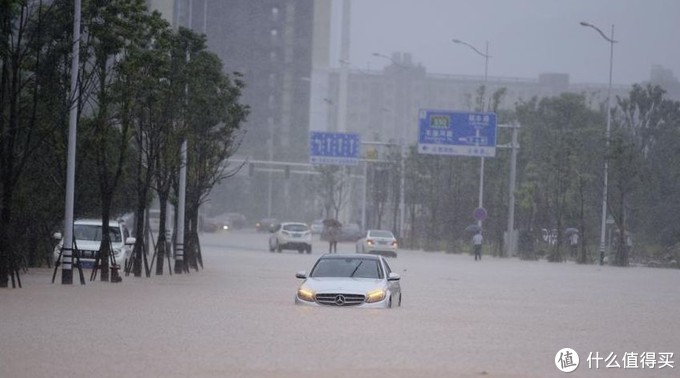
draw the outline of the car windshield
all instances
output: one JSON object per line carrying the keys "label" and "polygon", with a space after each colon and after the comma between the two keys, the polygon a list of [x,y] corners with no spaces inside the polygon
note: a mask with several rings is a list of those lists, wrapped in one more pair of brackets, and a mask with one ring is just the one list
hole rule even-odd
{"label": "car windshield", "polygon": [[306,225],[302,224],[287,224],[289,225],[285,225],[282,227],[284,231],[297,232],[303,232],[308,231],[308,227]]}
{"label": "car windshield", "polygon": [[393,234],[389,231],[375,230],[371,231],[370,231],[369,235],[370,237],[389,238],[394,238]]}
{"label": "car windshield", "polygon": [[315,265],[311,272],[310,277],[320,278],[321,277],[343,277],[366,278],[380,279],[384,277],[377,259],[354,258],[322,258]]}
{"label": "car windshield", "polygon": [[[75,224],[73,233],[76,240],[91,241],[101,241],[102,237],[102,226],[98,225],[89,225]],[[109,233],[111,242],[121,242],[122,240],[120,231],[118,227],[109,226]]]}

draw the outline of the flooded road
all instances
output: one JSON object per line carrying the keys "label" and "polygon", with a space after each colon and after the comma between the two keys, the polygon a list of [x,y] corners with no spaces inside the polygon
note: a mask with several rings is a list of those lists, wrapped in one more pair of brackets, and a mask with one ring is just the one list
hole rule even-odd
{"label": "flooded road", "polygon": [[[621,268],[533,262],[488,257],[476,262],[472,255],[401,251],[398,258],[388,260],[393,270],[402,276],[403,307],[390,310],[296,307],[292,301],[299,282],[294,273],[309,269],[328,245],[317,240],[311,256],[290,251],[268,253],[267,234],[240,232],[202,235],[204,271],[144,278],[125,277],[117,284],[94,282],[70,287],[51,283],[51,270],[33,269],[23,277],[23,289],[0,290],[0,377],[186,377],[372,377],[383,375],[398,377],[541,377],[562,376],[555,363],[556,352],[569,346],[580,355],[580,364],[573,376],[677,376],[679,367],[674,364],[680,350],[680,327],[676,327],[680,304],[680,270]],[[632,368],[633,352],[637,360],[654,352],[656,365]],[[660,354],[672,353],[670,366],[660,367]],[[355,252],[353,243],[339,243],[338,252]],[[603,358],[595,369],[596,358],[588,362],[588,356]],[[620,367],[605,367],[615,361]]]}

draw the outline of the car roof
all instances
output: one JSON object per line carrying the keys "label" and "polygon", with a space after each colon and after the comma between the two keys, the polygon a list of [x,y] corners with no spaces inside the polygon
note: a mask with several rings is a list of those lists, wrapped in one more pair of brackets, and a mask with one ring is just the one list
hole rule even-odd
{"label": "car roof", "polygon": [[302,222],[283,222],[281,223],[282,227],[284,225],[302,225],[307,226],[307,224]]}

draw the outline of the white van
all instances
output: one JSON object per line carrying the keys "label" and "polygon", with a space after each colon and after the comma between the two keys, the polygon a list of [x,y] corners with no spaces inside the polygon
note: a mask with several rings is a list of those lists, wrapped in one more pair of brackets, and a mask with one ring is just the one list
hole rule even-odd
{"label": "white van", "polygon": [[[92,268],[100,248],[102,237],[102,221],[93,219],[83,219],[74,221],[74,226],[73,233],[75,241],[74,249],[78,249],[82,268]],[[125,267],[126,260],[130,258],[135,241],[135,237],[130,237],[130,233],[124,223],[112,220],[109,223],[109,233],[111,241],[112,252],[116,263],[121,269]],[[60,240],[53,250],[53,258],[55,263],[59,257],[63,243],[63,238],[62,233],[58,232],[54,234],[54,238]],[[73,261],[75,264],[75,255]]]}

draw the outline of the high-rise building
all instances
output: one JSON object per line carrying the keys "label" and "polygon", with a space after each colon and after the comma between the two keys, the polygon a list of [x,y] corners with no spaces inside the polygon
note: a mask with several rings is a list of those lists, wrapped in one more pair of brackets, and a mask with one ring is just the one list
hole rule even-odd
{"label": "high-rise building", "polygon": [[264,161],[306,163],[308,159],[308,134],[310,126],[310,94],[313,80],[312,67],[328,67],[330,54],[331,22],[331,0],[147,0],[150,9],[160,11],[175,28],[182,26],[206,35],[209,50],[217,54],[222,61],[224,73],[239,72],[246,86],[240,101],[250,106],[250,113],[244,126],[246,135],[236,155],[258,162],[256,169],[243,169],[238,176],[224,182],[211,193],[212,212],[237,211],[246,214],[252,221],[264,216],[286,217],[301,220],[312,216],[303,212],[316,212],[313,204],[316,199],[308,176],[284,166],[260,163]]}
{"label": "high-rise building", "polygon": [[328,65],[330,30],[330,0],[181,0],[169,1],[149,0],[150,8],[162,11],[175,27],[182,26],[206,35],[209,49],[221,58],[226,73],[237,72],[242,74],[246,87],[241,101],[250,106],[251,112],[246,123],[247,134],[237,154],[263,160],[306,162],[309,124],[310,82],[313,60],[322,65]]}

